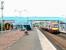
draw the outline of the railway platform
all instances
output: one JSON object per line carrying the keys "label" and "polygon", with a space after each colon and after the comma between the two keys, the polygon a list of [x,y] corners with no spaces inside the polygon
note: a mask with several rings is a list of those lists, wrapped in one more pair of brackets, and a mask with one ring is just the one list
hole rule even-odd
{"label": "railway platform", "polygon": [[36,28],[36,30],[38,33],[39,38],[42,48],[42,50],[57,50],[55,47],[48,39],[40,30]]}
{"label": "railway platform", "polygon": [[[9,32],[4,35],[4,36],[2,36],[0,37],[0,42],[1,44],[0,44],[0,50],[56,50],[56,48],[52,45],[52,43],[46,38],[46,36],[45,36],[40,32],[40,30],[38,30],[37,28],[34,28],[32,31],[28,31],[29,35],[25,35],[24,32],[22,31],[21,32],[18,30],[15,32],[15,31],[12,31],[12,32],[10,31],[10,33]],[[5,39],[7,40],[5,41]],[[17,35],[15,36],[15,35]],[[8,38],[8,37],[10,37]],[[6,36],[5,35],[6,35]],[[24,35],[24,36],[23,36]],[[5,36],[5,37],[4,36]],[[6,37],[6,38],[5,38]],[[3,40],[2,40],[3,39]],[[3,41],[3,42],[2,42]],[[8,43],[7,43],[8,42]]]}
{"label": "railway platform", "polygon": [[4,50],[8,48],[8,47],[12,45],[22,37],[24,36],[24,32],[22,30],[21,32],[18,30],[14,31],[7,31],[3,32],[3,30],[1,34],[0,32],[0,50]]}

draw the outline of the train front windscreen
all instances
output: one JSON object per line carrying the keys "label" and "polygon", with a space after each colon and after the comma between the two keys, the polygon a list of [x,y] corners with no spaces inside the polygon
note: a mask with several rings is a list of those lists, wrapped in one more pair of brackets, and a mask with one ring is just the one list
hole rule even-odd
{"label": "train front windscreen", "polygon": [[57,24],[53,24],[52,30],[58,30],[59,29],[59,25]]}

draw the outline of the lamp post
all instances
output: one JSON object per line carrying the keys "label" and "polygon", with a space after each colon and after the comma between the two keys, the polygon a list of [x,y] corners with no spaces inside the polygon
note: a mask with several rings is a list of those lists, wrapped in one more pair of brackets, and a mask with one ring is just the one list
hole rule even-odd
{"label": "lamp post", "polygon": [[3,6],[4,2],[3,0],[1,2],[1,18],[2,16],[1,20],[1,24],[2,22],[1,27],[1,31],[3,31],[3,23],[4,25],[3,20],[4,22],[3,18],[3,14],[4,4]]}

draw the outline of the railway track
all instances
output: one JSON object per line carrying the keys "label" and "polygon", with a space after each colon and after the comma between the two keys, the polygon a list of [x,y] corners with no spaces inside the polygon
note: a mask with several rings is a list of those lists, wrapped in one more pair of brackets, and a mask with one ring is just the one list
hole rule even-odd
{"label": "railway track", "polygon": [[56,50],[66,50],[66,39],[65,35],[59,34],[57,35],[49,33],[41,29],[40,30],[49,40],[50,41],[51,41],[53,45],[58,49]]}
{"label": "railway track", "polygon": [[66,40],[66,34],[64,33],[59,33],[61,34],[57,34],[57,36],[61,37]]}

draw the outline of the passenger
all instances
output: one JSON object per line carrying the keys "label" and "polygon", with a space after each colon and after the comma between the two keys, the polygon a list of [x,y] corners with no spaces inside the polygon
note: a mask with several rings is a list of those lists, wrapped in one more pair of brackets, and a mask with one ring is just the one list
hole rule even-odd
{"label": "passenger", "polygon": [[28,35],[29,35],[27,29],[25,29],[25,34]]}

